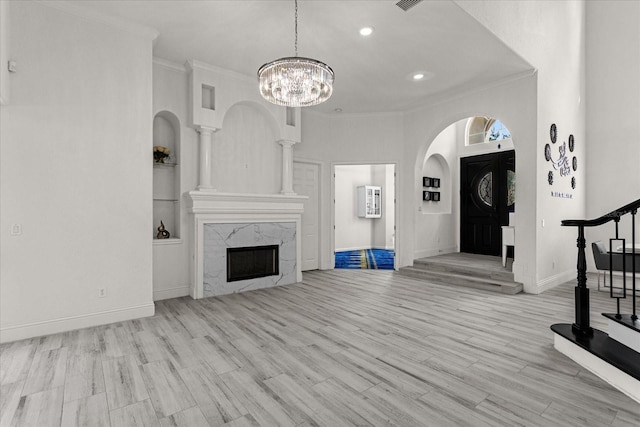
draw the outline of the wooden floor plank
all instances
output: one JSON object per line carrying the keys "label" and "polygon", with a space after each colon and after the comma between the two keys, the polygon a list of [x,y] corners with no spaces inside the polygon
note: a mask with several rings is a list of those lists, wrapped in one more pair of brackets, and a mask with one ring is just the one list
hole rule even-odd
{"label": "wooden floor plank", "polygon": [[141,375],[137,362],[133,356],[124,356],[122,357],[108,359],[103,361],[103,371],[108,402],[111,410],[134,404],[141,401],[149,399],[149,394]]}
{"label": "wooden floor plank", "polygon": [[[156,316],[0,345],[1,426],[51,425],[144,426],[216,425],[241,426],[474,426],[635,426],[640,424],[640,406],[554,349],[550,324],[573,322],[573,283],[564,284],[538,295],[504,295],[476,289],[423,282],[388,271],[375,270],[305,271],[302,283],[194,301],[187,297],[156,302]],[[605,292],[591,292],[591,324],[605,330],[607,322],[599,313],[614,309]]]}
{"label": "wooden floor plank", "polygon": [[150,400],[148,399],[110,411],[111,427],[156,427],[160,424]]}
{"label": "wooden floor plank", "polygon": [[110,423],[109,410],[106,395],[106,393],[101,393],[71,401],[66,401],[63,409],[61,427],[75,427],[79,426],[88,427],[109,427]]}

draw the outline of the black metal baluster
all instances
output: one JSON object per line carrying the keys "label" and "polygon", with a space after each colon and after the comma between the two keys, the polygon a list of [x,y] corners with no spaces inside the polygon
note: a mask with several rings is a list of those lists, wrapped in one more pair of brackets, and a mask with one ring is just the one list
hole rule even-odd
{"label": "black metal baluster", "polygon": [[636,267],[637,257],[636,250],[636,244],[635,235],[636,237],[635,225],[637,209],[633,209],[631,213],[632,241],[632,250],[631,254],[632,264],[632,312],[631,319],[635,322],[638,318],[636,308],[636,272],[637,274]]}
{"label": "black metal baluster", "polygon": [[[626,239],[619,239],[619,228],[620,214],[618,214],[614,220],[615,222],[615,238],[609,239],[609,263],[610,285],[610,298],[616,298],[616,318],[621,320],[622,316],[620,310],[620,299],[626,299],[626,247]],[[622,294],[615,294],[614,291],[613,271],[614,267],[614,250],[613,243],[614,241],[621,242],[622,252]]]}

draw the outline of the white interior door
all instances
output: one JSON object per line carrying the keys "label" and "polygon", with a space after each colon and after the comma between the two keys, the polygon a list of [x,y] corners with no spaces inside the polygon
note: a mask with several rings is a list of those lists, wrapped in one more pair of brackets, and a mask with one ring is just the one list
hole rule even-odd
{"label": "white interior door", "polygon": [[309,196],[304,202],[304,211],[301,222],[302,232],[301,240],[302,242],[302,271],[319,269],[319,164],[300,162],[294,162],[293,186],[296,194],[300,195]]}

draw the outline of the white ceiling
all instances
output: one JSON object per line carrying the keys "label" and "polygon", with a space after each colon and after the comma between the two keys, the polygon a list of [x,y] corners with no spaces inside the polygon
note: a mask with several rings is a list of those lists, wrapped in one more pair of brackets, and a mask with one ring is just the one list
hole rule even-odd
{"label": "white ceiling", "polygon": [[[451,91],[468,89],[524,72],[532,67],[454,3],[448,0],[425,0],[405,12],[396,5],[397,0],[299,0],[299,55],[320,60],[331,66],[336,75],[333,95],[327,103],[308,108],[335,114],[334,109],[340,108],[346,113],[360,113],[402,111],[438,98]],[[74,4],[97,12],[156,29],[160,34],[154,46],[154,56],[181,63],[189,59],[197,60],[253,77],[261,65],[274,59],[294,55],[294,0],[148,0],[76,0]],[[410,76],[417,71],[426,72],[431,78],[417,82],[411,81]],[[358,30],[364,26],[373,26],[376,30],[369,38],[360,36]]]}

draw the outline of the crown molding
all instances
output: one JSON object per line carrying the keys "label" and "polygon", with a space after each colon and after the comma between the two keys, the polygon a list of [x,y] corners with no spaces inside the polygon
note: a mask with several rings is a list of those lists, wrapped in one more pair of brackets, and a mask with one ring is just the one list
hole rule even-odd
{"label": "crown molding", "polygon": [[485,83],[477,86],[469,85],[463,85],[437,93],[431,96],[428,102],[421,103],[405,110],[403,112],[408,114],[431,108],[457,100],[465,98],[476,93],[487,91],[491,89],[500,87],[513,82],[531,77],[537,75],[537,69],[533,68],[524,71],[508,75],[502,78]]}
{"label": "crown molding", "polygon": [[180,63],[154,56],[153,59],[153,63],[160,66],[176,71],[184,73],[188,72],[188,70],[186,66]]}
{"label": "crown molding", "polygon": [[159,35],[159,31],[153,28],[134,23],[83,7],[78,5],[78,2],[73,2],[65,0],[36,0],[39,4],[65,12],[76,16],[90,22],[95,22],[107,25],[154,42]]}
{"label": "crown molding", "polygon": [[216,66],[200,61],[191,59],[185,62],[185,67],[190,71],[196,68],[202,69],[213,72],[250,83],[255,83],[257,80],[257,73],[255,78],[235,71],[234,71]]}

